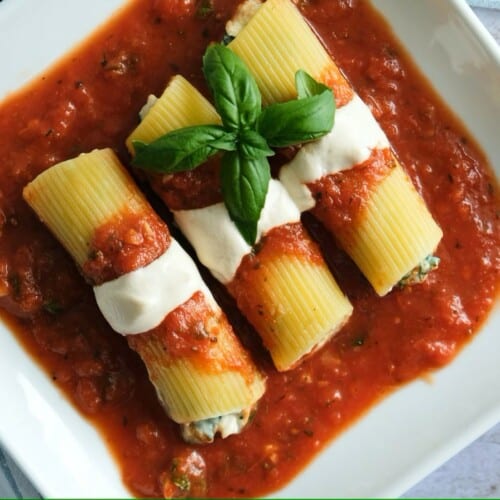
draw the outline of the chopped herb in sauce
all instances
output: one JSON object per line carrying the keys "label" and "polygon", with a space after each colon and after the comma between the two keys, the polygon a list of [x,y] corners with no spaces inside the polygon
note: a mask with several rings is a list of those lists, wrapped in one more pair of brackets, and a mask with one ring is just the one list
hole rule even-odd
{"label": "chopped herb in sauce", "polygon": [[62,312],[63,308],[57,301],[53,300],[49,300],[43,304],[43,309],[49,313],[53,315],[55,315],[61,312]]}
{"label": "chopped herb in sauce", "polygon": [[205,18],[213,14],[214,12],[213,0],[200,0],[196,10],[196,16],[200,18]]}

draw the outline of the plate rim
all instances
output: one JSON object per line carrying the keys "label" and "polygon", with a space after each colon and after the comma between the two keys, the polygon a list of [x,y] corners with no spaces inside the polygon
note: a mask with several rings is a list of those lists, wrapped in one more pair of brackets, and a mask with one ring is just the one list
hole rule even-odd
{"label": "plate rim", "polygon": [[[466,426],[463,433],[453,441],[444,443],[434,457],[423,461],[406,475],[384,489],[373,492],[370,496],[385,497],[399,496],[437,467],[500,420],[500,398],[496,405]],[[477,18],[464,0],[446,0],[445,4],[457,14],[477,37],[478,42],[482,45],[500,70],[500,49],[491,35]],[[8,335],[13,341],[19,351],[16,355],[23,357],[31,367],[27,372],[32,376],[45,382],[40,382],[48,392],[50,401],[63,401],[64,413],[74,412],[78,419],[91,429],[89,435],[96,435],[98,440],[103,441],[94,427],[85,420],[73,406],[62,397],[60,392],[50,381],[47,375],[22,348],[13,335]],[[61,491],[47,484],[45,475],[27,459],[25,452],[7,438],[2,428],[0,435],[3,445],[23,470],[27,471],[29,477],[43,496],[61,496]],[[487,325],[500,320],[499,297],[487,320],[470,344],[464,347],[462,351],[450,365],[440,370],[436,375],[436,380],[440,379],[452,369],[463,356],[468,356],[470,351],[478,340],[483,335]],[[350,434],[354,428],[388,401],[397,397],[398,393],[421,383],[417,380],[396,391],[374,407],[327,446],[320,456],[324,456],[330,448]],[[281,498],[288,490],[293,489],[296,479],[268,497],[273,498]],[[121,484],[120,473],[112,458],[111,469],[105,468],[107,472],[114,469],[117,473],[118,480]],[[131,495],[122,485],[122,491],[118,491],[110,496]],[[0,15],[3,7],[13,5],[7,0],[0,5]],[[490,162],[498,177],[498,167],[490,157]],[[310,467],[309,466],[298,474],[303,477]],[[93,495],[97,497],[104,495],[101,491]],[[375,4],[384,1],[398,1],[396,0],[377,0]],[[105,454],[112,455],[104,446]],[[129,0],[120,0],[125,5]],[[318,460],[317,455],[313,460],[312,464]],[[24,4],[29,4],[31,0],[25,0]],[[0,329],[4,329],[4,324],[0,323]],[[0,342],[0,346],[5,346],[5,342]],[[44,429],[40,426],[39,430],[43,433]],[[85,497],[93,494],[85,493]],[[81,493],[74,495],[82,497]],[[0,418],[0,423],[5,423]]]}

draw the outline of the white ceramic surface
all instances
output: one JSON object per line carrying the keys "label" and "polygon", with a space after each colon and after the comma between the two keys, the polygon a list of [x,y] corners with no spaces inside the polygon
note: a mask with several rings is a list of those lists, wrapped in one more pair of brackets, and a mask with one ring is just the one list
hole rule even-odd
{"label": "white ceramic surface", "polygon": [[[418,381],[395,393],[373,409],[329,446],[309,467],[274,497],[398,496],[425,475],[500,420],[500,309],[498,305],[478,336],[450,366],[437,373],[432,383]],[[0,438],[44,495],[51,497],[122,497],[127,495],[112,460],[97,433],[72,408],[17,344],[9,332],[1,330],[0,339],[2,390],[0,394]],[[374,0],[375,4],[389,20],[395,31],[439,92],[466,123],[489,157],[496,171],[500,176],[500,154],[498,142],[498,119],[500,115],[500,53],[495,43],[463,2],[456,0],[425,0],[402,2],[398,0]],[[0,98],[32,77],[71,46],[122,2],[118,0],[87,0],[83,2],[66,2],[62,0],[4,0],[0,5],[0,52],[3,56],[0,78]]]}

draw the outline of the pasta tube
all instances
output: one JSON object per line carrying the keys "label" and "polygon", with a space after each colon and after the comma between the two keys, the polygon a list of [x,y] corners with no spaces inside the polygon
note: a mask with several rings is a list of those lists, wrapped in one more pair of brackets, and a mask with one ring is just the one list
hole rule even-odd
{"label": "pasta tube", "polygon": [[[254,7],[251,12],[255,14],[245,23],[238,23],[242,31],[229,30],[236,38],[228,45],[246,64],[256,79],[262,95],[262,102],[264,106],[277,102],[286,101],[296,98],[295,73],[298,69],[304,70],[316,80],[333,88],[338,106],[348,102],[354,93],[321,43],[315,36],[311,37],[311,30],[296,7],[288,0],[272,0],[265,2],[260,8]],[[243,9],[248,0],[241,5]]]}
{"label": "pasta tube", "polygon": [[86,278],[93,286],[99,308],[114,330],[126,336],[129,344],[143,359],[161,402],[172,419],[181,425],[184,438],[192,442],[212,441],[218,431],[224,436],[240,431],[247,422],[252,409],[265,390],[264,380],[236,338],[225,316],[215,302],[191,259],[170,235],[167,226],[155,213],[111,149],[94,151],[60,163],[45,171],[24,188],[24,198],[72,256]]}
{"label": "pasta tube", "polygon": [[384,295],[398,284],[409,284],[421,281],[440,260],[432,255],[443,235],[420,196],[390,149],[390,144],[368,108],[355,93],[291,0],[267,0],[243,26],[229,46],[247,65],[254,75],[267,103],[283,101],[295,97],[294,76],[297,70],[304,69],[317,79],[332,88],[337,102],[337,111],[332,131],[318,141],[305,145],[291,161],[281,169],[280,179],[301,210],[311,210],[335,236],[363,273],[379,295]]}
{"label": "pasta tube", "polygon": [[[271,179],[265,205],[258,224],[258,240],[254,248],[247,244],[232,221],[220,198],[217,202],[194,207],[172,202],[172,190],[179,192],[178,174],[169,175],[149,174],[153,187],[173,211],[177,223],[195,249],[200,260],[236,299],[238,307],[260,335],[278,370],[288,370],[325,342],[342,327],[352,313],[352,306],[331,275],[317,247],[300,223],[300,214],[280,182]],[[194,125],[219,123],[220,119],[211,104],[183,77],[176,76],[126,141],[133,155],[132,141],[139,139],[145,141],[144,130],[156,130],[155,134],[148,135],[147,143],[175,129]],[[185,189],[189,192],[195,180],[192,176],[204,176],[202,167],[190,173],[190,181]],[[218,188],[218,172],[212,171],[209,181]],[[199,121],[202,113],[206,121]]]}

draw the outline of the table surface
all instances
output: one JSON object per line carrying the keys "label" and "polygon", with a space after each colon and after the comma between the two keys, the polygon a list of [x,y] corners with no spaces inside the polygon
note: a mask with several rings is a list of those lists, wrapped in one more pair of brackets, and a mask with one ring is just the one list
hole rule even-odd
{"label": "table surface", "polygon": [[[500,498],[500,423],[497,425],[420,482],[403,495],[403,498]],[[36,490],[25,477],[5,451],[0,446],[0,498],[41,498]],[[493,36],[500,44],[500,0],[469,0],[476,14]]]}

